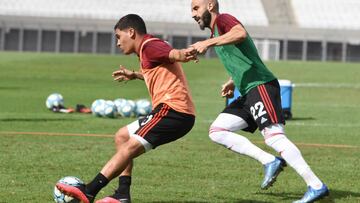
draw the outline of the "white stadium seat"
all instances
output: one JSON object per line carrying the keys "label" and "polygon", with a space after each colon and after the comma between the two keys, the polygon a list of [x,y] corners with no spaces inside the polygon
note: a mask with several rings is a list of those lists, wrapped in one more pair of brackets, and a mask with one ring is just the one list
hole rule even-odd
{"label": "white stadium seat", "polygon": [[[75,18],[98,19],[116,19],[129,13],[135,13],[141,15],[146,21],[161,22],[192,23],[190,1],[191,0],[114,0],[31,0],[0,0],[0,15],[28,16],[41,17]],[[261,0],[221,0],[220,7],[221,12],[229,13],[237,17],[244,25],[261,26],[268,26],[268,21]]]}
{"label": "white stadium seat", "polygon": [[228,13],[233,15],[239,19],[244,25],[261,26],[268,26],[269,24],[264,8],[260,0],[222,0],[224,1],[220,1],[220,11],[223,13]]}
{"label": "white stadium seat", "polygon": [[294,12],[295,17],[299,26],[304,28],[345,29],[353,30],[360,29],[360,0],[292,0],[292,4]]}

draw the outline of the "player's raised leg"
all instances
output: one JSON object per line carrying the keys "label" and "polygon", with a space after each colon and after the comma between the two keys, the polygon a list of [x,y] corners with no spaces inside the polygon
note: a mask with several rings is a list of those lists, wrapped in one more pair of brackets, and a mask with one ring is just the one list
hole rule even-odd
{"label": "player's raised leg", "polygon": [[[263,164],[265,173],[264,179],[261,185],[261,187],[265,189],[271,186],[275,182],[276,178],[283,169],[285,163],[282,158],[276,157],[264,151],[255,145],[249,140],[245,137],[233,132],[241,129],[242,130],[251,130],[251,128],[245,120],[239,116],[228,113],[221,113],[212,124],[210,128],[209,136],[211,140],[218,144],[222,145],[228,149],[240,154],[246,155],[258,161]],[[227,111],[231,111],[232,106],[231,106],[224,110]],[[233,105],[236,104],[236,100]],[[235,108],[238,110],[239,108]],[[241,115],[241,111],[239,114]]]}
{"label": "player's raised leg", "polygon": [[92,202],[99,191],[108,184],[108,182],[122,173],[127,166],[128,166],[132,159],[140,155],[145,152],[145,148],[141,142],[137,138],[131,137],[123,143],[121,143],[123,146],[119,148],[115,154],[107,163],[103,168],[99,174],[88,184],[84,187],[77,187],[61,184],[56,185],[59,190],[68,195],[76,198],[83,202],[88,203]]}
{"label": "player's raised leg", "polygon": [[[134,122],[127,126],[129,134],[131,138],[135,138],[142,144],[145,151],[147,151],[161,145],[172,142],[182,137],[189,132],[194,124],[195,118],[193,115],[178,112],[172,109],[166,104],[161,104],[157,107],[146,117]],[[131,175],[131,167],[127,166],[129,167],[122,171],[122,175],[119,179],[119,187],[116,192],[112,195],[105,198],[97,201],[97,203],[128,203],[131,201],[129,191],[129,187],[131,179],[126,179],[127,175]],[[105,174],[107,172],[101,171]]]}

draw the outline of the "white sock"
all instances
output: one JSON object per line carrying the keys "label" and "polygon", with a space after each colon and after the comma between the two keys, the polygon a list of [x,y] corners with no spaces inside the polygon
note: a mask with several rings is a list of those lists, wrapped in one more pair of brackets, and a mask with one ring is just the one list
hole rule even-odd
{"label": "white sock", "polygon": [[303,158],[299,149],[283,134],[278,134],[273,136],[266,139],[265,142],[266,144],[276,150],[285,160],[304,180],[308,186],[310,186],[315,189],[319,189],[321,188],[323,184],[319,178],[315,175],[309,166]]}
{"label": "white sock", "polygon": [[263,165],[275,160],[275,156],[264,151],[249,141],[246,137],[227,131],[218,131],[210,133],[209,137],[216,143],[220,144],[233,151],[241,154],[249,156],[256,160],[260,161]]}

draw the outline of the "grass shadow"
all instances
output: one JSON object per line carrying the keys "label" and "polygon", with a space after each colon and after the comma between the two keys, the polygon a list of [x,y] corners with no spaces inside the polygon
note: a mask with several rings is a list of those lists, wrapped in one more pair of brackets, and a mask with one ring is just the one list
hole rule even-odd
{"label": "grass shadow", "polygon": [[289,120],[286,121],[300,121],[313,120],[317,120],[313,117],[294,117]]}
{"label": "grass shadow", "polygon": [[264,201],[252,200],[245,199],[243,200],[234,201],[233,203],[273,203],[269,201]]}
{"label": "grass shadow", "polygon": [[284,192],[276,193],[262,193],[258,192],[255,194],[265,196],[273,196],[279,198],[280,198],[284,201],[288,201],[289,202],[296,200],[302,197],[303,193],[288,193]]}
{"label": "grass shadow", "polygon": [[[209,201],[151,201],[148,203],[209,203]],[[226,201],[229,203],[270,203],[272,202],[265,201],[249,200],[238,200],[236,201]],[[213,201],[216,202],[218,201]]]}
{"label": "grass shadow", "polygon": [[[331,189],[330,187],[330,195],[321,200],[317,201],[319,202],[328,203],[333,203],[339,201],[339,200],[349,198],[349,197],[360,198],[360,193],[356,192],[339,190]],[[282,200],[287,201],[293,201],[299,199],[303,196],[303,193],[288,193],[282,192],[284,193],[258,193],[256,194],[262,195],[273,196],[282,198]],[[241,202],[241,203],[245,203],[246,201],[245,202]]]}
{"label": "grass shadow", "polygon": [[360,192],[345,191],[341,190],[331,189],[330,187],[330,199],[339,200],[350,197],[353,197],[359,199],[360,197]]}
{"label": "grass shadow", "polygon": [[149,203],[207,203],[207,201],[174,201],[170,200],[172,201],[168,200],[170,201],[149,201]]}

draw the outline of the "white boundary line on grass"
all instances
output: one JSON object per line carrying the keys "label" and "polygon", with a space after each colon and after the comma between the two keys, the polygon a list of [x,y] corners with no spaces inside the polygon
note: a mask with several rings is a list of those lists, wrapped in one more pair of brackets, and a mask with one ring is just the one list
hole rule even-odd
{"label": "white boundary line on grass", "polygon": [[324,88],[345,88],[356,89],[360,89],[360,84],[342,83],[294,83],[294,87],[307,87]]}
{"label": "white boundary line on grass", "polygon": [[72,133],[63,133],[45,132],[16,132],[4,131],[0,131],[0,135],[36,135],[53,136],[73,136],[96,137],[110,137],[110,138],[114,137],[114,135],[106,134],[90,134]]}
{"label": "white boundary line on grass", "polygon": [[[71,133],[64,133],[44,132],[16,132],[4,131],[0,131],[0,136],[3,135],[33,135],[38,136],[36,135],[47,136],[71,136],[90,137],[104,137],[113,138],[114,136],[115,135],[105,134],[91,134]],[[357,149],[360,147],[351,145],[333,144],[327,144],[307,143],[297,143],[295,144],[299,146],[310,147],[314,147],[333,148],[342,148],[353,149]],[[257,143],[261,143],[263,142],[257,141],[255,142]]]}
{"label": "white boundary line on grass", "polygon": [[360,123],[358,124],[329,124],[313,122],[308,123],[295,121],[291,121],[293,122],[287,122],[286,125],[293,126],[303,126],[320,127],[332,127],[349,128],[358,128],[360,127]]}
{"label": "white boundary line on grass", "polygon": [[[334,124],[330,124],[315,122],[312,121],[308,123],[303,122],[299,121],[290,121],[285,123],[287,124],[285,125],[290,126],[302,126],[319,127],[333,127],[350,128],[358,128],[360,127],[360,123],[356,124],[336,124],[336,127]],[[214,120],[205,120],[201,123],[210,123],[214,122]]]}

